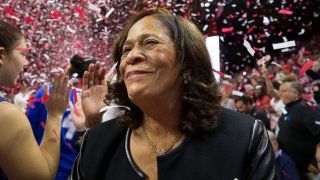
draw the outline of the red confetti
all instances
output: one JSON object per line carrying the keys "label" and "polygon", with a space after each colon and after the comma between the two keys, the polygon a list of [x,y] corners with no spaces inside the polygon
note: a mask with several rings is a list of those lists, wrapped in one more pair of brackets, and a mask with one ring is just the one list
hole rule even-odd
{"label": "red confetti", "polygon": [[28,23],[32,23],[36,22],[36,20],[32,18],[27,17],[23,19],[25,20],[23,21],[26,21]]}
{"label": "red confetti", "polygon": [[82,19],[84,17],[84,13],[79,7],[75,7],[75,9],[79,14],[79,15]]}
{"label": "red confetti", "polygon": [[312,67],[313,61],[310,59],[301,67],[300,72],[300,76],[302,76],[308,69]]}
{"label": "red confetti", "polygon": [[51,97],[47,94],[44,94],[41,99],[41,102],[44,103]]}
{"label": "red confetti", "polygon": [[256,26],[252,26],[252,27],[248,29],[247,33],[249,34],[255,27]]}
{"label": "red confetti", "polygon": [[281,11],[280,9],[278,13],[281,14],[291,15],[293,12],[289,10],[281,9]]}
{"label": "red confetti", "polygon": [[221,72],[214,69],[212,69],[212,71],[220,75],[220,77],[225,78],[231,78],[231,76],[229,75],[227,75]]}
{"label": "red confetti", "polygon": [[80,117],[81,115],[77,108],[74,108],[74,112],[76,115],[76,116]]}
{"label": "red confetti", "polygon": [[41,120],[40,124],[42,128],[45,128],[46,126],[46,124],[42,121]]}
{"label": "red confetti", "polygon": [[233,31],[234,28],[232,27],[228,27],[230,28],[222,28],[222,32],[225,33],[225,32],[229,32]]}
{"label": "red confetti", "polygon": [[15,14],[12,10],[11,8],[7,7],[6,6],[5,10],[9,15],[14,16],[15,16]]}

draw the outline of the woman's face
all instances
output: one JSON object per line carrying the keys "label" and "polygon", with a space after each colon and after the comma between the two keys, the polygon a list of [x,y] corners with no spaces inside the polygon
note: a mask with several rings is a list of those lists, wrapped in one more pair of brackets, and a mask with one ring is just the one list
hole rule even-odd
{"label": "woman's face", "polygon": [[175,46],[164,26],[155,18],[151,16],[148,16],[141,19],[132,26],[128,33],[127,38],[122,49],[122,53],[120,67],[121,76],[126,86],[129,98],[133,101],[138,100],[147,100],[145,99],[154,97],[175,99],[180,95],[182,86],[182,81],[179,77],[178,63],[176,59],[176,51]]}
{"label": "woman's face", "polygon": [[19,43],[17,47],[9,54],[8,55],[3,52],[3,53],[1,57],[0,76],[0,86],[9,87],[10,87],[14,86],[19,77],[19,73],[23,71],[23,67],[28,64],[28,62],[26,58],[26,51],[23,49],[26,49],[26,43],[24,38],[22,38]]}

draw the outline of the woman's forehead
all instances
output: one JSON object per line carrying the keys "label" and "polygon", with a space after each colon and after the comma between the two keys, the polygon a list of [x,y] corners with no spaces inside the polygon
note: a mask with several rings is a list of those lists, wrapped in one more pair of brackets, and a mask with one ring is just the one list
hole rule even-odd
{"label": "woman's forehead", "polygon": [[166,32],[167,30],[167,28],[163,25],[161,21],[156,18],[152,16],[147,16],[139,20],[134,24],[133,25],[130,29],[128,33],[128,37],[129,36],[133,33],[157,33]]}

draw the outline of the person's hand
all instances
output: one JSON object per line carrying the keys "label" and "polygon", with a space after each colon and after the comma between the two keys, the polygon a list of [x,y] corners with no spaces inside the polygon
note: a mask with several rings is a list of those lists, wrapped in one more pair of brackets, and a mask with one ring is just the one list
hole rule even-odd
{"label": "person's hand", "polygon": [[308,165],[308,172],[309,172],[316,175],[319,173],[319,169],[311,163]]}
{"label": "person's hand", "polygon": [[[78,132],[84,131],[86,130],[85,125],[85,117],[82,109],[81,98],[77,98],[77,102],[75,102],[75,106],[71,101],[69,101],[69,105],[71,110],[71,117],[72,121]],[[79,95],[81,94],[77,93],[73,95],[79,97],[81,96]]]}
{"label": "person's hand", "polygon": [[303,46],[298,52],[299,57],[300,56],[303,56],[305,49]]}
{"label": "person's hand", "polygon": [[[53,82],[52,83],[52,89],[50,95],[46,101],[45,102],[45,108],[46,106],[48,116],[62,116],[63,114],[66,110],[68,105],[70,93],[72,89],[72,85],[70,83],[68,86],[68,77],[64,75],[60,75],[55,77]],[[49,86],[47,83],[45,86],[45,97],[48,96],[49,92]]]}
{"label": "person's hand", "polygon": [[268,70],[265,65],[266,64],[263,64],[260,69],[260,71],[263,75],[266,79],[267,78],[269,74]]}
{"label": "person's hand", "polygon": [[82,101],[82,108],[84,113],[85,119],[85,124],[87,128],[93,127],[95,125],[101,122],[102,115],[99,113],[100,109],[106,105],[104,102],[105,97],[107,94],[107,87],[104,77],[105,79],[106,69],[104,68],[100,68],[100,62],[95,63],[97,64],[90,64],[88,71],[85,72],[83,76],[83,90],[81,95]]}

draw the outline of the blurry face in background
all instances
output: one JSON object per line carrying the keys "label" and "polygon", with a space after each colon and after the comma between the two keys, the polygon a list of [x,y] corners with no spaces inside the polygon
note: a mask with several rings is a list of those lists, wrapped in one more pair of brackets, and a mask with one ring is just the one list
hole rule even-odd
{"label": "blurry face in background", "polygon": [[290,73],[290,69],[288,69],[286,68],[281,71],[285,74],[289,74]]}
{"label": "blurry face in background", "polygon": [[312,70],[316,72],[320,70],[320,64],[319,59],[318,61],[314,61],[312,66]]}
{"label": "blurry face in background", "polygon": [[259,95],[260,97],[261,92],[261,88],[256,88],[255,86],[254,91],[254,95],[258,97]]}
{"label": "blurry face in background", "polygon": [[316,158],[318,168],[320,168],[320,147],[317,147],[316,150],[315,158]]}
{"label": "blurry face in background", "polygon": [[147,100],[145,98],[155,98],[176,99],[182,92],[182,79],[179,75],[178,60],[177,62],[176,55],[175,44],[171,39],[167,31],[160,21],[150,15],[141,19],[134,24],[129,31],[127,38],[123,46],[120,67],[121,76],[126,86],[129,98],[134,102]]}
{"label": "blurry face in background", "polygon": [[[0,68],[0,86],[9,87],[10,87],[14,86],[19,77],[19,73],[23,71],[24,66],[28,64],[28,62],[26,58],[26,55],[27,51],[23,49],[26,49],[26,43],[24,38],[22,39],[21,39],[17,47],[9,54],[4,54],[1,58],[2,64]],[[16,49],[20,47],[20,50]]]}
{"label": "blurry face in background", "polygon": [[294,61],[292,59],[288,59],[287,62],[288,65],[293,66],[294,65]]}
{"label": "blurry face in background", "polygon": [[286,82],[287,83],[283,83],[280,87],[279,90],[279,94],[280,98],[283,102],[285,105],[289,103],[299,99],[299,93],[295,89],[291,87],[290,83]]}
{"label": "blurry face in background", "polygon": [[248,104],[250,105],[243,104],[245,103],[242,101],[237,101],[235,105],[238,111],[242,113],[249,114],[251,110],[250,107],[252,105]]}

